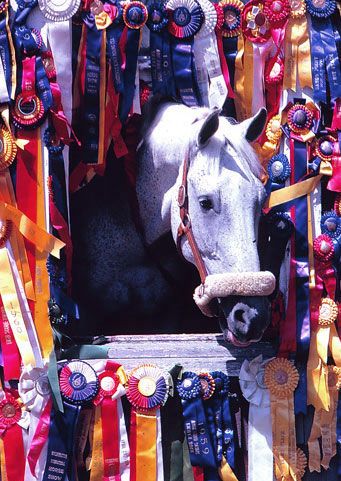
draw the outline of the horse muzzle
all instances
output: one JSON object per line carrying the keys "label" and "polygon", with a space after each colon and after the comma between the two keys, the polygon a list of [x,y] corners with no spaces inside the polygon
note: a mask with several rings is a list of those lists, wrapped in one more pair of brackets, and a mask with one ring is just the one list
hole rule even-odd
{"label": "horse muzzle", "polygon": [[208,275],[205,280],[205,283],[195,289],[193,297],[198,306],[204,314],[211,317],[214,315],[210,308],[210,302],[215,298],[220,299],[220,306],[226,321],[226,325],[222,327],[225,337],[234,344],[239,347],[245,347],[251,343],[259,340],[264,332],[270,321],[270,313],[268,297],[275,290],[276,280],[272,273],[267,271],[258,272],[229,273]]}

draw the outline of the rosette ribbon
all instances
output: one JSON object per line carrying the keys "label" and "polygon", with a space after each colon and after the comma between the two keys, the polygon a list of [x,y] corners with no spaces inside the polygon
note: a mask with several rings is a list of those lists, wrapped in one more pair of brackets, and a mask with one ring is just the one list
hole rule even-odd
{"label": "rosette ribbon", "polygon": [[[337,429],[337,416],[338,392],[341,387],[341,368],[333,365],[324,366],[329,397],[329,410],[323,409],[315,410],[314,418],[308,442],[309,456],[309,469],[311,472],[316,471],[320,472],[322,467],[328,471],[330,461],[337,453],[336,445]],[[321,455],[319,439],[321,437],[322,456],[322,460]]]}
{"label": "rosette ribbon", "polygon": [[266,387],[270,393],[273,446],[273,451],[275,463],[275,476],[278,481],[290,480],[296,481],[299,468],[297,461],[296,438],[293,394],[298,384],[299,378],[298,371],[290,361],[284,358],[276,358],[267,363],[265,368],[264,381]]}
{"label": "rosette ribbon", "polygon": [[227,86],[224,79],[219,60],[219,56],[217,42],[215,33],[215,29],[217,22],[217,12],[213,4],[208,0],[197,0],[203,10],[205,20],[195,38],[194,45],[194,55],[197,74],[198,86],[201,94],[201,98],[204,106],[222,108],[228,93]]}
{"label": "rosette ribbon", "polygon": [[239,376],[239,382],[244,398],[250,403],[249,408],[248,431],[248,481],[255,481],[261,479],[265,481],[273,481],[272,432],[270,402],[270,394],[264,383],[264,377],[265,367],[268,361],[263,361],[262,354],[251,361],[245,360],[242,365]]}
{"label": "rosette ribbon", "polygon": [[159,481],[163,479],[163,467],[161,437],[161,420],[160,409],[167,401],[170,386],[169,381],[169,374],[152,364],[143,364],[134,369],[129,373],[128,380],[126,384],[126,393],[128,401],[132,404],[130,427],[130,480],[133,481]]}
{"label": "rosette ribbon", "polygon": [[153,93],[175,98],[175,86],[173,77],[172,64],[170,41],[170,35],[167,29],[168,21],[168,14],[165,6],[161,1],[157,1],[150,4],[148,8],[148,16],[147,25],[150,31],[150,53],[151,63],[152,85]]}
{"label": "rosette ribbon", "polygon": [[123,481],[129,481],[130,473],[130,456],[129,447],[122,405],[121,398],[125,393],[124,385],[126,381],[126,375],[121,365],[113,361],[109,361],[96,363],[94,366],[98,374],[99,382],[99,391],[93,402],[95,406],[95,419],[92,444],[92,456],[90,466],[90,481],[96,481],[102,479],[120,479]]}
{"label": "rosette ribbon", "polygon": [[54,407],[51,412],[49,433],[47,447],[47,454],[45,467],[43,481],[48,481],[57,474],[63,481],[67,475],[69,480],[74,479],[74,471],[75,467],[73,461],[74,441],[81,407],[87,405],[96,397],[99,387],[98,377],[94,369],[86,361],[77,360],[65,362],[61,368],[59,374],[59,383],[61,395],[63,399],[64,414]]}
{"label": "rosette ribbon", "polygon": [[22,408],[19,400],[16,399],[14,391],[13,395],[9,390],[1,391],[2,397],[0,403],[0,443],[1,465],[1,479],[5,479],[8,481],[25,481],[25,457],[22,430],[22,428],[19,424],[22,418]]}
{"label": "rosette ribbon", "polygon": [[25,368],[20,376],[19,385],[19,394],[25,406],[29,420],[29,427],[25,442],[26,450],[25,481],[41,480],[43,475],[43,471],[46,461],[46,455],[47,443],[50,425],[50,417],[52,406],[52,400],[50,387],[46,368],[37,368],[29,369]]}
{"label": "rosette ribbon", "polygon": [[[235,448],[232,416],[230,406],[230,384],[228,376],[224,373],[220,371],[214,371],[206,375],[199,372],[199,378],[202,385],[202,390],[201,395],[204,401],[204,407],[211,440],[218,468],[219,477],[224,481],[236,481],[236,477],[233,471],[235,464]],[[214,474],[218,471],[210,467],[205,469],[205,480],[207,475],[208,479],[215,479]],[[203,389],[203,378],[205,382],[204,386],[211,387]]]}
{"label": "rosette ribbon", "polygon": [[[212,443],[211,431],[212,425],[210,426],[207,419],[202,398],[202,385],[199,376],[192,372],[184,372],[181,379],[177,384],[177,388],[183,408],[184,429],[188,446],[191,465],[195,467],[216,472],[220,464],[216,456],[214,446]],[[219,424],[222,425],[220,420]]]}
{"label": "rosette ribbon", "polygon": [[171,35],[171,43],[173,70],[176,88],[184,104],[188,106],[196,106],[201,105],[200,93],[198,89],[194,59],[193,49],[194,37],[199,31],[202,25],[204,18],[203,12],[199,4],[194,0],[169,0],[166,5],[169,15],[168,30]]}
{"label": "rosette ribbon", "polygon": [[330,409],[331,401],[328,386],[327,367],[328,353],[329,351],[337,367],[341,367],[341,342],[335,324],[338,317],[338,306],[331,298],[322,298],[319,310],[318,324],[312,335],[307,368],[308,384],[308,403],[315,407],[316,412],[323,410],[328,412]]}

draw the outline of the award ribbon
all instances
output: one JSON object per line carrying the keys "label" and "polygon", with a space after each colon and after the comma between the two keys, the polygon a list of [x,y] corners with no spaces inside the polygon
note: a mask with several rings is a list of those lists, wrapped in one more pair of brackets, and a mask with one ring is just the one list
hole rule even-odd
{"label": "award ribbon", "polygon": [[[265,367],[268,361],[263,361],[262,354],[251,361],[245,360],[242,365],[239,376],[239,381],[242,393],[245,398],[250,404],[249,408],[248,431],[248,481],[255,481],[261,479],[265,481],[273,481],[272,432],[270,402],[270,394],[264,382],[264,377]],[[262,460],[261,464],[259,461],[260,457]]]}
{"label": "award ribbon", "polygon": [[[327,380],[327,388],[329,392],[329,410],[322,409],[320,410],[315,410],[314,418],[311,431],[308,442],[309,454],[309,468],[310,472],[316,471],[321,473],[321,466],[327,470],[331,459],[336,455],[337,412],[338,396],[338,392],[341,387],[341,368],[330,365],[324,367]],[[321,436],[322,456],[321,460],[319,439]]]}
{"label": "award ribbon", "polygon": [[19,382],[19,394],[26,408],[29,418],[29,429],[26,452],[25,481],[33,481],[36,479],[41,479],[46,461],[46,452],[50,423],[50,416],[52,405],[51,393],[46,368],[34,368],[30,370],[25,368],[22,373]]}
{"label": "award ribbon", "polygon": [[301,89],[306,88],[312,88],[311,62],[310,47],[310,43],[306,13],[306,6],[304,0],[291,0],[291,6],[290,17],[286,28],[284,45],[285,51],[284,57],[285,61],[284,66],[284,77],[283,88],[295,91],[298,85]]}
{"label": "award ribbon", "polygon": [[273,443],[273,451],[275,463],[275,474],[277,481],[290,480],[296,481],[299,468],[297,460],[295,425],[294,406],[293,394],[298,384],[299,379],[299,375],[297,370],[289,360],[282,358],[276,358],[267,363],[265,368],[264,381],[265,385],[270,392],[271,412]]}
{"label": "award ribbon", "polygon": [[96,397],[99,387],[98,377],[95,371],[89,364],[84,361],[77,360],[66,362],[61,369],[59,375],[59,382],[61,395],[63,399],[64,414],[54,408],[51,410],[51,419],[49,432],[46,462],[43,481],[49,481],[52,476],[58,476],[57,480],[64,481],[66,474],[69,480],[74,479],[74,468],[73,461],[74,439],[77,425],[78,417],[81,406],[91,402]]}
{"label": "award ribbon", "polygon": [[21,419],[22,413],[22,409],[19,403],[11,393],[9,390],[6,390],[0,404],[0,429],[3,446],[1,465],[1,477],[9,481],[25,481],[24,475],[25,469],[25,458],[22,431],[22,429],[18,423]]}
{"label": "award ribbon", "polygon": [[101,371],[99,375],[99,392],[94,400],[95,406],[100,408],[101,426],[101,433],[94,432],[98,429],[98,424],[95,423],[94,430],[93,451],[93,459],[98,448],[94,443],[101,437],[102,450],[101,457],[103,461],[101,467],[98,459],[96,463],[91,462],[91,471],[90,480],[98,480],[98,470],[100,470],[104,478],[109,479],[114,478],[129,481],[130,472],[129,468],[130,464],[129,460],[130,456],[124,419],[121,398],[126,393],[123,385],[126,381],[126,377],[121,365],[111,361],[104,363],[100,363],[97,372]]}
{"label": "award ribbon", "polygon": [[158,420],[160,407],[166,403],[168,397],[170,385],[169,382],[169,375],[154,365],[150,364],[143,364],[134,369],[130,372],[126,386],[127,399],[131,403],[132,407],[130,429],[131,473],[130,481],[143,481],[147,478],[150,481],[156,481],[163,478],[163,474],[162,453],[160,453],[161,445],[158,441],[159,437],[160,422]]}
{"label": "award ribbon", "polygon": [[169,14],[168,30],[172,36],[171,41],[173,72],[175,79],[175,85],[183,103],[188,106],[196,106],[201,105],[201,101],[196,78],[195,77],[195,67],[193,49],[194,35],[198,33],[204,20],[204,14],[199,4],[194,0],[169,0],[166,6]]}

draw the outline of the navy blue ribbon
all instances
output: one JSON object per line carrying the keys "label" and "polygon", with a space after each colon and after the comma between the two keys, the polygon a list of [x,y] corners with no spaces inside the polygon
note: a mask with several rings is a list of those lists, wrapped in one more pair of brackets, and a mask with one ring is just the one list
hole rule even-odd
{"label": "navy blue ribbon", "polygon": [[311,55],[312,71],[314,94],[314,100],[317,101],[327,102],[326,78],[325,71],[327,72],[331,98],[334,99],[341,96],[341,75],[340,64],[336,42],[334,36],[332,23],[329,18],[316,18],[312,16],[311,19],[312,23],[311,34]]}
{"label": "navy blue ribbon", "polygon": [[156,32],[150,31],[150,54],[151,62],[152,84],[153,93],[169,97],[174,97],[176,95],[172,68],[172,63],[170,43],[170,37],[168,31]]}
{"label": "navy blue ribbon", "polygon": [[182,400],[185,432],[189,450],[190,459],[193,466],[198,466],[216,468],[217,466],[216,460],[210,436],[210,431],[205,414],[203,403],[199,397],[195,399],[188,400]]}
{"label": "navy blue ribbon", "polygon": [[3,66],[5,77],[8,95],[8,99],[3,101],[9,101],[11,94],[11,54],[8,39],[6,25],[6,18],[4,15],[3,18],[0,18],[0,55]]}
{"label": "navy blue ribbon", "polygon": [[121,37],[124,28],[122,24],[117,24],[114,22],[107,30],[107,51],[110,58],[111,67],[112,73],[112,77],[116,93],[123,93],[124,89],[124,82],[122,68],[121,69],[122,62],[120,50],[119,45],[119,41]]}
{"label": "navy blue ribbon", "polygon": [[64,403],[64,414],[52,408],[51,413],[49,434],[48,439],[47,458],[44,472],[43,481],[49,481],[53,479],[60,481],[64,481],[67,474],[68,476],[68,481],[73,481],[75,478],[73,464],[73,450],[75,430],[77,425],[77,421],[80,410],[80,407]]}
{"label": "navy blue ribbon", "polygon": [[[306,413],[307,397],[307,386],[304,366],[308,358],[310,337],[310,326],[309,265],[308,258],[309,254],[308,245],[308,229],[307,196],[295,200],[295,216],[296,220],[295,239],[295,256],[297,264],[296,277],[296,318],[297,322],[296,331],[297,346],[296,359],[296,366],[300,374],[300,378],[298,386],[295,392],[295,413]],[[305,176],[307,171],[306,150],[306,144],[295,140],[294,143],[294,183],[298,182],[301,178]]]}
{"label": "navy blue ribbon", "polygon": [[38,96],[42,102],[44,107],[46,113],[53,105],[53,99],[49,81],[47,77],[43,63],[41,57],[37,55],[36,60],[36,92]]}
{"label": "navy blue ribbon", "polygon": [[98,159],[99,129],[99,115],[100,93],[100,64],[102,37],[102,31],[98,31],[95,26],[92,28],[87,28],[86,43],[85,89],[83,104],[84,106],[82,122],[81,121],[82,133],[83,162],[87,164],[96,164]]}
{"label": "navy blue ribbon", "polygon": [[222,407],[223,434],[223,451],[225,454],[228,463],[233,470],[235,466],[235,454],[234,437],[230,404],[228,395],[227,394],[223,400]]}
{"label": "navy blue ribbon", "polygon": [[190,107],[193,106],[199,106],[200,102],[199,89],[196,83],[194,74],[195,70],[194,66],[193,43],[193,38],[185,39],[172,38],[171,43],[172,54],[173,70],[175,81],[175,85],[184,104]]}
{"label": "navy blue ribbon", "polygon": [[127,119],[132,106],[135,92],[135,80],[139,48],[140,30],[138,29],[132,29],[128,28],[125,50],[126,56],[126,67],[123,75],[124,79],[124,90],[120,97],[119,116],[122,123],[124,123]]}

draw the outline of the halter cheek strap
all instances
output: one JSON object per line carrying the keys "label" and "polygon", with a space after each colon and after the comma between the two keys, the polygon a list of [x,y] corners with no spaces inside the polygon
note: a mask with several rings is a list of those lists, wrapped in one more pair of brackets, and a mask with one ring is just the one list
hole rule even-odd
{"label": "halter cheek strap", "polygon": [[193,234],[191,221],[188,209],[188,184],[187,180],[189,165],[189,157],[187,152],[183,165],[182,182],[178,191],[178,204],[180,211],[180,218],[181,220],[178,228],[177,239],[177,247],[182,256],[181,241],[182,237],[185,235],[189,243],[194,259],[195,264],[199,273],[202,284],[204,284],[207,275],[207,271]]}

